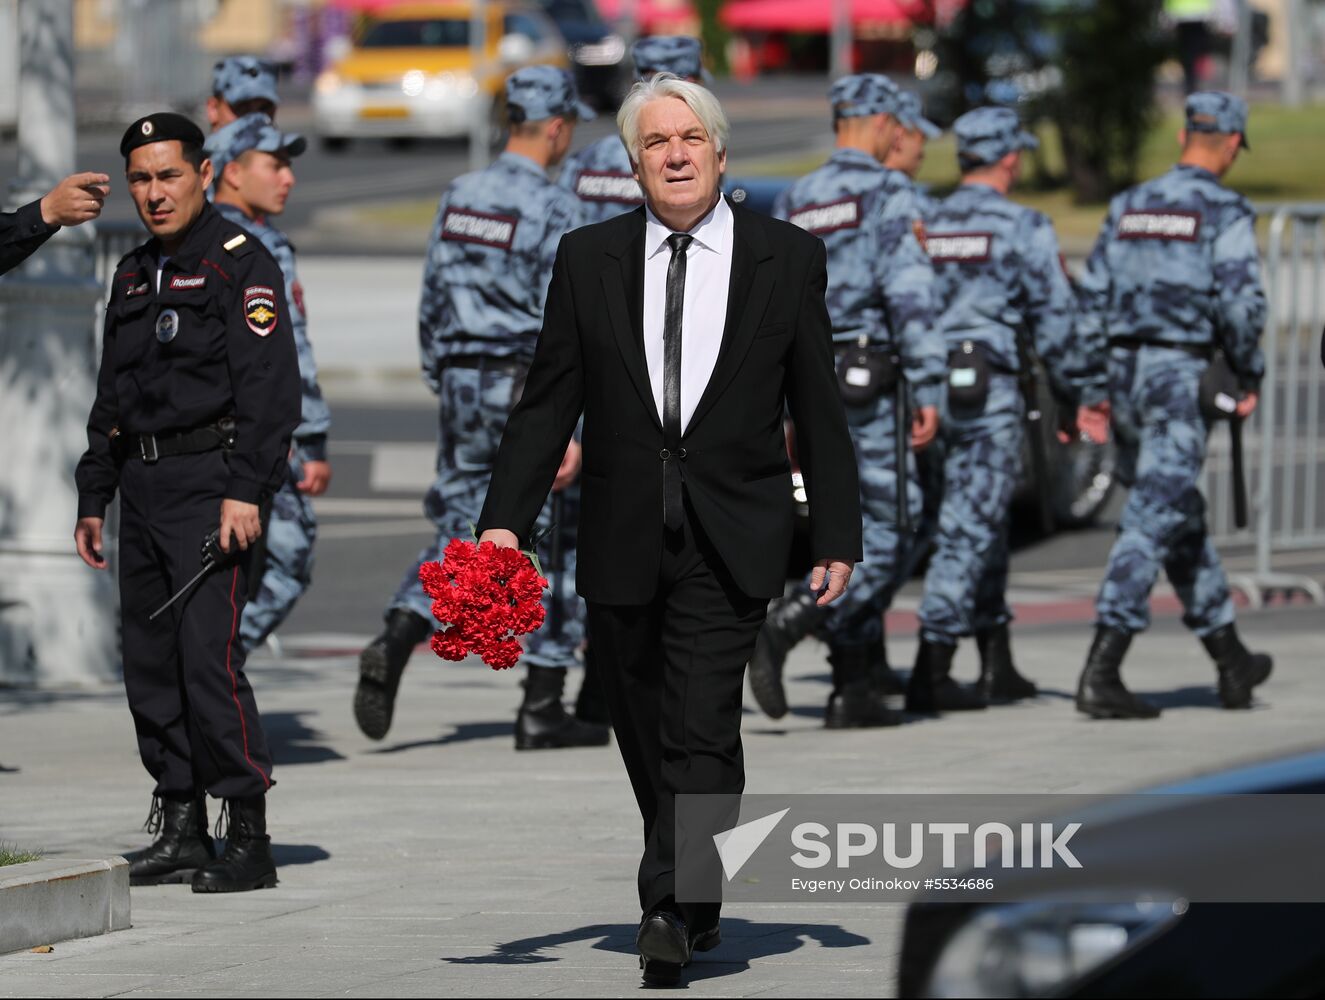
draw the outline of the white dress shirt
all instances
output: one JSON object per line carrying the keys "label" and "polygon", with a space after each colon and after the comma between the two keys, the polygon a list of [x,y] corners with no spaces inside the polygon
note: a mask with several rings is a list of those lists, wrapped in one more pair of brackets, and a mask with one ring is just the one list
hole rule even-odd
{"label": "white dress shirt", "polygon": [[[733,239],[733,215],[725,199],[720,196],[716,205],[688,234],[694,238],[687,251],[682,326],[680,417],[684,433],[714,370],[723,338],[731,274]],[[643,303],[643,341],[652,390],[660,421],[664,410],[664,331],[667,273],[672,254],[666,240],[673,232],[646,207],[645,260]]]}

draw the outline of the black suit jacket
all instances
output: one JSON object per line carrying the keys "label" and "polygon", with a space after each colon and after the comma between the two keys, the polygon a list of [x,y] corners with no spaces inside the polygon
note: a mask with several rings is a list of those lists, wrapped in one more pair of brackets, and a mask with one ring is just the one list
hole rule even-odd
{"label": "black suit jacket", "polygon": [[[807,482],[812,519],[811,546],[814,558],[860,559],[862,542],[856,461],[834,373],[830,323],[825,304],[826,258],[823,242],[798,228],[732,205],[735,233],[728,307],[717,364],[683,436],[683,478],[695,513],[738,586],[749,596],[771,598],[783,593],[794,517],[782,419],[788,406],[796,425],[798,454]],[[544,322],[523,396],[508,419],[478,529],[508,528],[526,543],[578,419],[584,415],[577,590],[587,600],[610,604],[647,604],[655,594],[663,544],[663,435],[643,350],[644,209],[571,232],[560,243],[547,298]]]}

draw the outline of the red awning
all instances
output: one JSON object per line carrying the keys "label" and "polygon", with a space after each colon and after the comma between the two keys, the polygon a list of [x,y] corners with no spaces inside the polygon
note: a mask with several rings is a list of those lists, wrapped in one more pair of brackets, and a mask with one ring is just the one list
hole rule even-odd
{"label": "red awning", "polygon": [[664,34],[693,32],[698,30],[698,16],[691,0],[632,0],[597,0],[596,7],[603,18],[614,21],[625,17],[632,7],[635,21],[641,34]]}
{"label": "red awning", "polygon": [[[833,0],[734,0],[722,8],[721,19],[726,26],[734,30],[792,32],[826,34],[832,30]],[[894,24],[928,20],[930,5],[918,0],[848,0],[852,25],[856,27],[869,24]]]}

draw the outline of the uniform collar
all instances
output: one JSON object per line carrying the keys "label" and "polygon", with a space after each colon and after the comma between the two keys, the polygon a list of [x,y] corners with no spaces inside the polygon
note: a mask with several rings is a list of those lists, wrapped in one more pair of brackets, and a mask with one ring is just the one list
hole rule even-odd
{"label": "uniform collar", "polygon": [[1179,163],[1174,165],[1174,170],[1192,174],[1218,181],[1218,177],[1211,171],[1196,165]]}
{"label": "uniform collar", "polygon": [[508,151],[503,151],[497,158],[497,162],[501,162],[510,167],[528,171],[536,174],[545,180],[547,179],[547,171],[531,159],[521,154]]}
{"label": "uniform collar", "polygon": [[[205,202],[201,213],[191,226],[178,250],[169,257],[169,264],[181,270],[192,271],[198,267],[204,254],[213,241],[217,227],[221,224],[223,218],[211,202]],[[154,238],[148,242],[153,258],[158,259],[164,254],[159,239]]]}
{"label": "uniform collar", "polygon": [[855,166],[865,166],[874,168],[882,171],[886,169],[874,156],[862,150],[851,147],[841,147],[834,150],[830,157],[830,162],[841,164],[849,164]]}

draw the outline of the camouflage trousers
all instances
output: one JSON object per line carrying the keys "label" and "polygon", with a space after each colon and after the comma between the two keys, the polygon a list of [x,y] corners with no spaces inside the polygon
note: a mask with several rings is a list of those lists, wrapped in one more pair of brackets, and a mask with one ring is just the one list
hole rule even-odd
{"label": "camouflage trousers", "polygon": [[317,531],[317,524],[311,500],[295,487],[303,478],[303,465],[297,458],[291,458],[289,476],[275,495],[265,537],[265,557],[263,573],[258,593],[243,609],[239,633],[244,649],[249,652],[261,645],[287,618],[297,601],[310,585]]}
{"label": "camouflage trousers", "polygon": [[1110,352],[1109,367],[1113,427],[1119,450],[1118,479],[1131,488],[1097,601],[1097,624],[1130,633],[1144,630],[1149,624],[1149,595],[1162,565],[1184,608],[1184,623],[1202,637],[1234,621],[1234,611],[1227,580],[1205,525],[1205,502],[1197,486],[1206,451],[1208,430],[1199,410],[1198,385],[1208,362],[1172,349],[1148,346],[1137,351],[1114,347]]}
{"label": "camouflage trousers", "polygon": [[[887,610],[911,563],[912,536],[903,537],[898,529],[898,457],[896,451],[893,396],[887,395],[866,406],[846,408],[849,430],[856,450],[860,481],[863,543],[863,559],[856,567],[847,590],[832,606],[817,635],[832,645],[878,644],[882,636],[882,614]],[[904,457],[908,481],[907,500],[912,525],[921,516],[922,495],[913,452],[908,448]]]}
{"label": "camouflage trousers", "polygon": [[955,417],[945,411],[942,417],[943,495],[939,508],[935,547],[925,578],[924,593],[919,612],[922,639],[931,643],[954,645],[959,638],[1004,624],[1013,618],[1005,597],[1009,565],[1008,532],[1011,500],[1020,479],[1023,403],[1015,377],[996,373],[991,376],[988,400],[983,413],[973,417]]}
{"label": "camouflage trousers", "polygon": [[[436,542],[423,550],[402,581],[387,610],[407,609],[432,622],[431,603],[417,578],[420,565],[440,559],[442,551],[452,538],[470,539],[479,519],[503,431],[513,403],[514,377],[498,370],[446,368],[441,375],[439,389],[439,429],[436,478],[424,499],[424,512],[437,528]],[[575,663],[575,653],[584,641],[584,604],[575,591],[575,548],[578,519],[578,489],[564,490],[561,531],[562,567],[560,574],[553,573],[551,539],[539,546],[538,554],[551,588],[542,597],[548,616],[544,626],[527,637],[526,663],[536,666],[565,668]],[[551,525],[553,504],[549,499],[536,523],[541,530]],[[560,592],[554,606],[554,591]]]}

